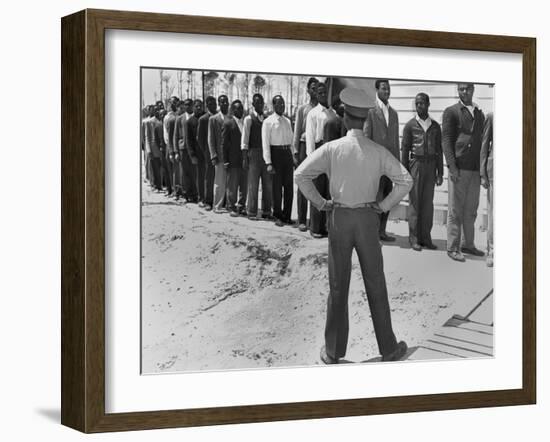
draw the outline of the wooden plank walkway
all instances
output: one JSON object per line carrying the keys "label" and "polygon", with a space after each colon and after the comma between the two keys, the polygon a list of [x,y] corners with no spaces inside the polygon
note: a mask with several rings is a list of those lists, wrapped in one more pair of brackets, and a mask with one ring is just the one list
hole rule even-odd
{"label": "wooden plank walkway", "polygon": [[454,315],[428,339],[417,347],[410,349],[406,358],[408,360],[445,359],[478,358],[492,357],[494,352],[493,307],[493,294],[492,289],[465,317]]}

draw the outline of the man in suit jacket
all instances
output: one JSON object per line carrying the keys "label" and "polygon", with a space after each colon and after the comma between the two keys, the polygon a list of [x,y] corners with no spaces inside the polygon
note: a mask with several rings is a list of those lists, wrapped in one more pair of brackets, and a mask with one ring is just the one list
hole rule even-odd
{"label": "man in suit jacket", "polygon": [[[364,132],[366,137],[383,146],[396,158],[399,160],[399,124],[397,112],[390,106],[388,101],[391,93],[389,81],[386,79],[379,79],[375,81],[375,87],[377,92],[375,108],[370,109],[364,127]],[[391,180],[387,176],[382,176],[380,180],[379,192],[377,196],[378,201],[383,200],[391,191],[393,187]],[[385,212],[380,215],[380,219],[379,236],[382,241],[395,241],[395,237],[389,236],[386,231],[387,220],[389,216],[389,212]]]}
{"label": "man in suit jacket", "polygon": [[493,181],[493,150],[494,146],[493,141],[493,112],[487,114],[482,137],[482,143],[480,155],[480,170],[481,184],[487,191],[487,207],[488,217],[487,240],[487,267],[493,267]]}
{"label": "man in suit jacket", "polygon": [[213,206],[214,167],[212,163],[208,142],[208,127],[210,118],[214,116],[216,112],[216,99],[212,96],[208,96],[205,101],[207,110],[199,119],[198,123],[197,138],[198,145],[204,158],[204,202],[206,210],[212,210]]}
{"label": "man in suit jacket", "polygon": [[179,102],[179,98],[175,96],[172,96],[169,101],[168,112],[163,121],[163,134],[166,147],[166,165],[169,176],[168,182],[169,184],[169,197],[171,194],[170,189],[175,193],[177,199],[182,193],[179,171],[178,167],[176,167],[175,156],[175,151],[173,143],[173,138],[175,126],[175,122],[177,117],[177,103]]}
{"label": "man in suit jacket", "polygon": [[197,202],[197,192],[195,172],[186,143],[187,139],[186,134],[186,120],[192,116],[193,100],[187,99],[178,103],[178,115],[175,122],[174,135],[174,139],[173,143],[178,152],[178,164],[180,171],[181,180],[183,195],[188,202]]}
{"label": "man in suit jacket", "polygon": [[198,144],[198,127],[199,119],[203,113],[203,105],[202,100],[196,99],[193,103],[193,114],[189,117],[185,123],[186,127],[185,133],[187,150],[191,161],[191,167],[193,170],[194,185],[198,193],[198,203],[199,207],[204,207],[205,192],[204,181],[205,161],[203,153]]}
{"label": "man in suit jacket", "polygon": [[448,193],[447,248],[448,255],[451,259],[461,262],[465,261],[463,253],[484,257],[484,253],[476,248],[474,243],[475,223],[479,203],[480,183],[480,155],[483,129],[485,120],[484,114],[472,100],[475,86],[471,83],[458,83],[459,102],[445,109],[443,116],[442,138],[443,150],[449,170]]}
{"label": "man in suit jacket", "polygon": [[221,94],[218,98],[218,103],[220,110],[217,114],[210,118],[208,122],[208,143],[212,165],[214,166],[213,206],[215,213],[223,213],[225,210],[224,206],[226,202],[226,182],[227,180],[222,148],[222,130],[225,120],[229,118],[228,114],[229,106],[228,96]]}
{"label": "man in suit jacket", "polygon": [[231,216],[239,216],[239,214],[246,214],[247,176],[242,167],[241,141],[243,128],[243,121],[242,119],[244,111],[241,100],[234,100],[231,105],[231,118],[226,119],[223,125],[222,132],[222,149],[224,161],[224,165],[227,175],[227,200]]}

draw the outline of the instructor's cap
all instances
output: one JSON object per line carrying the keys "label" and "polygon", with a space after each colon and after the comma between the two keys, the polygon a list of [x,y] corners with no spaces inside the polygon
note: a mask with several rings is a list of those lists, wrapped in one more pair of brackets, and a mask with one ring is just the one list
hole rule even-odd
{"label": "instructor's cap", "polygon": [[360,118],[366,118],[368,114],[368,110],[374,106],[374,102],[363,89],[353,88],[348,87],[342,90],[339,95],[342,102],[345,106],[345,112],[353,116]]}

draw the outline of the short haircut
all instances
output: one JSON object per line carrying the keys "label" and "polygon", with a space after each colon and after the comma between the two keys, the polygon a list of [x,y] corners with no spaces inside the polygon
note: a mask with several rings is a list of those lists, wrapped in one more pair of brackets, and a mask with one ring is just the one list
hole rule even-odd
{"label": "short haircut", "polygon": [[176,104],[177,108],[183,107],[185,105],[186,101],[187,100],[180,100],[182,101],[178,101],[177,106]]}
{"label": "short haircut", "polygon": [[192,105],[193,103],[193,99],[189,98],[188,98],[184,100],[183,103],[185,105]]}
{"label": "short haircut", "polygon": [[255,93],[252,98],[252,100],[253,104],[256,99],[260,99],[264,100],[263,95],[259,93]]}
{"label": "short haircut", "polygon": [[212,102],[215,104],[216,104],[216,100],[214,96],[207,96],[205,100],[205,101],[207,105]]}
{"label": "short haircut", "polygon": [[157,100],[155,104],[156,106],[160,105],[164,106],[164,104],[162,100]]}
{"label": "short haircut", "polygon": [[195,99],[193,102],[194,105],[201,104],[202,106],[202,102],[203,103],[201,99]]}
{"label": "short haircut", "polygon": [[430,99],[429,95],[423,92],[421,92],[417,94],[416,93],[415,102],[417,97],[423,97],[428,104],[430,103]]}
{"label": "short haircut", "polygon": [[172,96],[169,100],[169,106],[172,111],[174,111],[177,107],[179,100],[180,99],[176,96]]}
{"label": "short haircut", "polygon": [[319,81],[318,79],[314,77],[310,77],[307,83],[307,88],[309,89],[313,83],[318,83]]}
{"label": "short haircut", "polygon": [[474,84],[470,82],[458,82],[457,84],[457,88],[461,86],[459,85],[466,85],[467,87],[471,87],[472,89],[474,88]]}
{"label": "short haircut", "polygon": [[282,95],[275,95],[272,99],[272,104],[274,105],[276,100],[280,98],[283,102],[284,104],[284,97],[283,99]]}
{"label": "short haircut", "polygon": [[317,85],[317,89],[319,89],[319,87],[325,87],[323,88],[328,89],[326,83],[322,82],[318,82]]}
{"label": "short haircut", "polygon": [[223,98],[227,99],[229,102],[228,96],[224,94],[220,95],[218,97],[218,102]]}
{"label": "short haircut", "polygon": [[242,101],[238,99],[234,100],[231,104],[231,107],[232,109],[236,107],[236,106],[240,104],[242,107]]}
{"label": "short haircut", "polygon": [[375,82],[375,88],[378,89],[379,89],[381,84],[383,83],[387,83],[389,86],[389,80],[387,79],[377,79]]}

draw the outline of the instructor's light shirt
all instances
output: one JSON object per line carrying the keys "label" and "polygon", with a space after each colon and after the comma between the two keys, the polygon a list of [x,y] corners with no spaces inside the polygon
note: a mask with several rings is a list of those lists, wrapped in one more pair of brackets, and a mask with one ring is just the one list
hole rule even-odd
{"label": "instructor's light shirt", "polygon": [[330,193],[334,202],[350,208],[358,207],[363,204],[376,201],[380,177],[385,174],[394,184],[392,192],[378,205],[384,212],[388,211],[402,200],[412,187],[413,181],[405,167],[385,148],[365,137],[360,129],[353,129],[348,131],[346,136],[325,144],[313,152],[304,160],[295,172],[295,181],[303,195],[319,209],[325,205],[326,201],[318,192],[312,180],[323,173],[328,174],[330,185]]}

